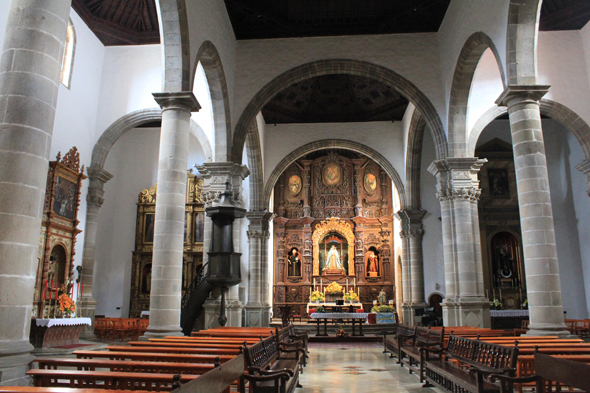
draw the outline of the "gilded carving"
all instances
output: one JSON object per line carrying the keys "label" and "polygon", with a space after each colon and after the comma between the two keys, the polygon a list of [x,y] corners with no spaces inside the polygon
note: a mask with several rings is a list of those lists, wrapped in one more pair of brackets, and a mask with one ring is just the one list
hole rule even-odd
{"label": "gilded carving", "polygon": [[[319,223],[316,227],[312,235],[313,253],[313,275],[319,275],[319,243],[325,235],[331,232],[336,232],[345,237],[348,243],[348,255],[351,256],[355,255],[354,252],[355,238],[352,224],[334,217],[333,217]],[[349,268],[348,275],[354,275],[354,263],[349,263]]]}

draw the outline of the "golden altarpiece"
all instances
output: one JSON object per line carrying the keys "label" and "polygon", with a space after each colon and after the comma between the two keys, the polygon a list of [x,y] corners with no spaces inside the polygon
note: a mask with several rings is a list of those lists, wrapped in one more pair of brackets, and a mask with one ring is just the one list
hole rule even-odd
{"label": "golden altarpiece", "polygon": [[[58,153],[55,161],[50,161],[48,170],[39,246],[37,275],[33,303],[33,316],[49,315],[49,308],[53,299],[57,297],[56,293],[50,296],[53,287],[69,293],[71,289],[74,263],[75,247],[77,237],[82,231],[77,228],[79,223],[78,216],[82,181],[88,177],[84,175],[84,165],[80,166],[80,155],[75,146],[63,157]],[[68,283],[68,288],[63,287]]]}
{"label": "golden altarpiece", "polygon": [[[152,188],[142,190],[138,197],[135,244],[132,260],[132,273],[130,307],[130,317],[139,317],[142,311],[149,310],[151,283],[152,257],[153,249],[155,218],[155,207],[157,196],[157,183]],[[197,177],[189,170],[187,174],[187,185],[185,215],[182,290],[182,295],[198,274],[203,265],[203,244],[204,238],[205,206],[202,193],[203,181]]]}
{"label": "golden altarpiece", "polygon": [[279,306],[289,305],[295,313],[305,314],[311,290],[325,287],[332,282],[337,282],[344,287],[356,288],[364,308],[369,310],[381,290],[385,290],[388,299],[395,299],[394,276],[391,259],[393,245],[392,182],[385,172],[372,160],[349,151],[330,150],[313,153],[298,160],[284,171],[274,188],[276,217],[274,221],[274,314],[279,315]]}

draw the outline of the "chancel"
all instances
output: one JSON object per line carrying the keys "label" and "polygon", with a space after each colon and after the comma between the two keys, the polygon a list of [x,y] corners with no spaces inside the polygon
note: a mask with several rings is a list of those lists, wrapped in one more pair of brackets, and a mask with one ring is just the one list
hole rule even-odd
{"label": "chancel", "polygon": [[[81,389],[291,392],[301,385],[310,391],[414,390],[432,385],[455,392],[507,391],[549,378],[547,368],[559,371],[560,389],[590,389],[562,370],[579,370],[590,357],[590,81],[590,2],[586,0],[275,1],[217,0],[0,0],[0,392],[14,392],[93,393]],[[413,374],[398,373],[401,364]]]}

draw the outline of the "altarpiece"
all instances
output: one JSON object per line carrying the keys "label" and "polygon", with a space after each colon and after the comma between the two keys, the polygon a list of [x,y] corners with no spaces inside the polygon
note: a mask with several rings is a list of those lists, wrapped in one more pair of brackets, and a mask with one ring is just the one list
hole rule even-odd
{"label": "altarpiece", "polygon": [[[142,311],[149,310],[151,286],[151,276],[155,218],[155,208],[157,196],[157,183],[150,188],[142,190],[138,196],[135,245],[132,258],[132,273],[130,307],[130,318],[139,317]],[[203,198],[203,180],[195,176],[190,169],[187,174],[187,185],[185,215],[182,290],[182,295],[202,269],[203,259],[204,225],[205,221],[205,204]]]}

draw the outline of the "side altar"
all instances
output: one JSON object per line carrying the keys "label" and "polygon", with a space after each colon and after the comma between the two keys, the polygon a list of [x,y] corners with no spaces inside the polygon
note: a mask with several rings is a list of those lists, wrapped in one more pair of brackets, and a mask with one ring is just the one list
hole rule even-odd
{"label": "side altar", "polygon": [[388,299],[395,299],[393,259],[393,194],[392,181],[383,169],[369,158],[353,152],[338,150],[325,150],[304,156],[289,166],[278,179],[274,189],[274,211],[277,215],[274,221],[274,262],[273,309],[274,315],[280,315],[279,307],[289,306],[293,314],[308,316],[309,309],[314,307],[310,297],[313,291],[335,282],[347,290],[333,295],[327,294],[322,304],[330,304],[343,299],[343,293],[353,289],[359,298],[355,303],[356,308],[370,309],[380,292],[384,291]]}

